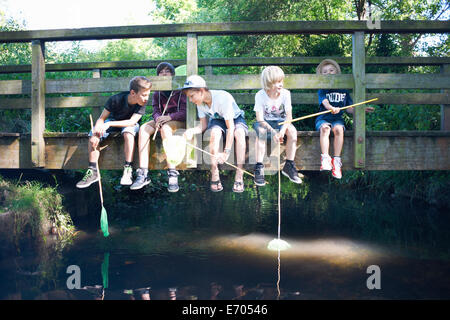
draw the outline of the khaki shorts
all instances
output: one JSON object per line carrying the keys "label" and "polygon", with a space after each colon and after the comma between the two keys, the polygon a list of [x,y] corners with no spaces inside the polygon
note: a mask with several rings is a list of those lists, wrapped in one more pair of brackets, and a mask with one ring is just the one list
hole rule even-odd
{"label": "khaki shorts", "polygon": [[[167,122],[163,124],[165,125],[169,125],[172,130],[172,131],[176,131],[178,129],[185,129],[186,127],[186,123],[181,121],[176,121],[172,120]],[[154,120],[151,120],[148,124],[154,128],[156,128],[156,124]]]}

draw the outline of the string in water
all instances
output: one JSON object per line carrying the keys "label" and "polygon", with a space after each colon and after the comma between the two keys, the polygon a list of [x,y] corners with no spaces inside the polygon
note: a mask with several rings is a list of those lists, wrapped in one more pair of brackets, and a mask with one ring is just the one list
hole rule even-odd
{"label": "string in water", "polygon": [[278,146],[278,238],[276,239],[271,240],[268,245],[268,249],[271,250],[286,250],[290,248],[290,244],[280,238],[281,228],[281,173],[280,169],[281,163],[280,165],[281,159],[280,161],[281,155],[281,144],[279,141]]}

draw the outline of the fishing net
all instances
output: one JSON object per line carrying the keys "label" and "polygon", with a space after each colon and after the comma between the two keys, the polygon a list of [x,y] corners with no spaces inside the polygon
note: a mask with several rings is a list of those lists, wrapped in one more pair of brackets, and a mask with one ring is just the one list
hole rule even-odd
{"label": "fishing net", "polygon": [[108,221],[106,209],[102,206],[101,216],[100,221],[101,229],[103,233],[104,237],[108,237],[109,236],[108,225]]}
{"label": "fishing net", "polygon": [[182,136],[173,135],[173,136],[163,140],[163,146],[166,156],[168,163],[175,166],[179,165],[183,160],[185,155],[186,149],[186,142],[184,137]]}

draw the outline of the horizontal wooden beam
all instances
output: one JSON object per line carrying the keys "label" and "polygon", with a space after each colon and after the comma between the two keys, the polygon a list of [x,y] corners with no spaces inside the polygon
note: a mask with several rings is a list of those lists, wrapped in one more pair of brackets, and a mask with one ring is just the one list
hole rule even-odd
{"label": "horizontal wooden beam", "polygon": [[[450,170],[450,132],[438,131],[384,131],[372,132],[368,131],[366,135],[366,157],[365,170]],[[87,133],[44,133],[47,169],[85,169],[88,164],[88,142]],[[30,135],[24,134],[19,136],[15,135],[0,135],[0,154],[8,154],[8,157],[0,157],[0,168],[22,169],[27,168],[32,168],[30,153]],[[319,133],[315,131],[298,132],[297,150],[295,160],[297,167],[301,170],[319,170],[320,164],[320,154]],[[107,146],[102,152],[99,163],[100,168],[116,170],[122,169],[124,159],[123,152],[123,138],[116,136],[103,141]],[[161,142],[159,138],[155,141],[151,141],[150,170],[162,170],[166,168],[165,156],[162,151]],[[342,156],[344,172],[348,170],[354,170],[352,166],[353,160],[353,131],[346,131]],[[254,132],[250,131],[247,143],[246,169],[252,171],[254,167]],[[265,159],[266,171],[276,169],[276,157],[270,157],[270,151],[271,147],[269,142],[268,147],[269,152]],[[205,171],[210,169],[208,156],[199,153],[198,158],[200,162],[198,168]],[[203,142],[203,148],[208,151],[208,142]],[[134,159],[136,164],[138,158],[136,152]],[[185,165],[181,165],[179,169],[184,169]],[[224,166],[227,170],[232,168]],[[230,162],[234,162],[233,156]]]}
{"label": "horizontal wooden beam", "polygon": [[[352,57],[241,57],[239,58],[204,58],[199,59],[199,66],[227,67],[228,66],[265,66],[269,65],[290,66],[317,66],[324,58],[330,58],[336,61],[341,65],[352,65]],[[104,70],[143,69],[155,68],[162,60],[147,60],[145,61],[123,61],[101,62],[76,63],[56,64],[46,64],[46,72],[91,71],[95,69]],[[450,64],[450,57],[366,57],[366,65],[401,65],[414,66],[437,65]],[[17,73],[31,73],[31,65],[6,65],[0,67],[0,74]],[[176,67],[187,63],[185,59],[170,59],[165,61],[170,63]]]}
{"label": "horizontal wooden beam", "polygon": [[[366,74],[366,89],[450,89],[450,76],[443,74]],[[46,80],[46,94],[61,93],[79,93],[112,92],[124,91],[128,90],[130,78],[90,78],[86,79]],[[288,74],[285,78],[284,84],[287,89],[307,89],[332,88],[353,89],[353,77],[348,74],[329,76],[310,74]],[[260,75],[242,75],[203,75],[210,89],[236,90],[260,89]],[[31,94],[31,80],[1,80],[0,85],[0,95]],[[153,84],[152,91],[176,89],[182,87],[186,77],[149,77]]]}
{"label": "horizontal wooden beam", "polygon": [[[377,105],[386,104],[401,105],[405,104],[410,105],[434,105],[447,104],[450,99],[450,93],[368,93],[366,99],[378,98]],[[46,108],[65,108],[100,107],[104,106],[109,96],[85,96],[81,97],[52,97],[46,98]],[[0,98],[0,109],[31,109],[31,102],[29,98]],[[318,98],[317,93],[291,93],[292,104],[297,105],[313,105],[318,104]],[[255,93],[231,93],[239,105],[253,105],[255,101]]]}
{"label": "horizontal wooden beam", "polygon": [[47,41],[65,41],[115,39],[161,37],[173,37],[186,36],[189,32],[201,36],[230,35],[269,34],[330,34],[337,33],[348,34],[360,31],[368,33],[446,33],[450,31],[450,21],[423,21],[409,20],[407,21],[380,21],[380,28],[370,28],[366,21],[282,21],[278,22],[270,21],[260,21],[217,23],[201,23],[146,25],[72,29],[36,30],[0,32],[0,43],[23,42],[29,42],[34,40]]}

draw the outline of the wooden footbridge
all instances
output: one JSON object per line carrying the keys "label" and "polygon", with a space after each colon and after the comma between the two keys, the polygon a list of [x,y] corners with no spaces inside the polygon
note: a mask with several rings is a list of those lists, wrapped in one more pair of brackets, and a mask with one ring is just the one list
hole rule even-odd
{"label": "wooden footbridge", "polygon": [[[352,73],[325,77],[314,74],[286,74],[285,85],[286,89],[315,90],[322,88],[334,88],[351,89],[354,102],[358,102],[377,97],[377,104],[441,105],[441,130],[431,131],[366,131],[366,115],[363,108],[356,108],[353,128],[345,133],[343,162],[346,169],[383,170],[450,170],[450,57],[366,57],[364,38],[368,33],[390,33],[445,34],[450,31],[450,21],[381,21],[380,29],[370,29],[365,21],[294,21],[290,22],[256,22],[157,25],[54,30],[0,32],[0,43],[31,42],[32,50],[32,65],[0,65],[0,74],[22,74],[31,73],[31,80],[0,80],[0,109],[31,109],[31,132],[23,134],[0,132],[0,168],[13,168],[84,169],[88,163],[87,132],[66,133],[45,131],[45,109],[50,108],[92,107],[97,114],[108,98],[98,93],[114,93],[128,89],[129,78],[101,78],[101,70],[128,69],[146,69],[155,67],[160,61],[134,61],[56,64],[45,64],[45,42],[76,40],[170,37],[187,37],[187,59],[177,60],[167,60],[176,66],[187,64],[187,75],[199,73],[199,67],[204,67],[202,74],[211,89],[222,89],[232,92],[238,104],[253,105],[255,94],[241,92],[260,88],[259,74],[239,74],[213,75],[213,68],[218,66],[317,65],[324,57],[295,57],[273,58],[251,57],[198,59],[198,37],[259,34],[324,34],[339,33],[352,35],[352,57],[331,57],[343,65],[352,65]],[[296,163],[300,170],[318,170],[320,150],[318,132],[300,131],[298,135]],[[440,72],[431,74],[400,74],[366,73],[367,65],[402,65],[406,66],[429,65],[441,66]],[[120,169],[123,164],[123,140],[113,137],[104,142],[108,145],[100,157],[100,167],[104,169]],[[176,89],[184,83],[185,77],[150,77],[153,84],[153,90],[167,90]],[[46,79],[46,72],[76,71],[92,70],[92,77],[84,79]],[[207,169],[209,161],[201,152],[190,152],[182,168]],[[165,169],[165,163],[159,138],[152,143],[150,169]],[[292,93],[293,105],[317,104],[317,93]],[[254,163],[254,132],[250,132],[248,137],[246,166],[251,168]],[[197,121],[195,105],[189,104],[187,114],[187,127],[193,127]],[[208,151],[207,142],[198,137],[196,143]],[[398,93],[404,89],[422,89],[420,93]],[[137,151],[134,160],[138,163]]]}

